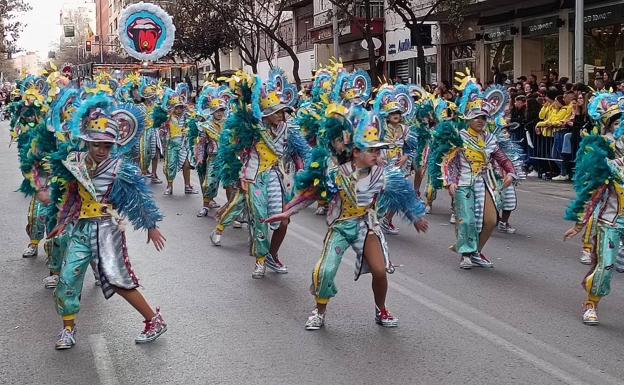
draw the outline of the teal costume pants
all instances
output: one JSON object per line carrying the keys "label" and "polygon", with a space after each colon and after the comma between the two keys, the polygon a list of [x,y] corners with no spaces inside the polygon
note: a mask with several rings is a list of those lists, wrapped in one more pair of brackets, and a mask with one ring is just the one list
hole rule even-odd
{"label": "teal costume pants", "polygon": [[66,253],[69,240],[69,235],[67,231],[58,236],[53,238],[46,241],[46,246],[48,258],[47,265],[50,272],[59,273],[61,269],[62,262]]}
{"label": "teal costume pants", "polygon": [[478,253],[479,235],[477,228],[475,213],[475,195],[472,187],[458,187],[455,196],[455,211],[457,220],[456,227],[456,244],[455,248],[457,253],[463,254]]}
{"label": "teal costume pants", "polygon": [[45,224],[46,218],[46,206],[38,200],[33,196],[30,203],[28,212],[27,223],[26,231],[28,235],[31,242],[37,243],[43,239],[45,235],[46,228]]}
{"label": "teal costume pants", "polygon": [[338,221],[331,225],[325,237],[321,254],[313,270],[312,277],[312,291],[317,303],[325,304],[338,293],[335,283],[335,278],[343,256],[349,246],[356,252],[355,277],[356,281],[361,274],[370,272],[364,257],[365,242],[368,236],[378,236],[381,245],[387,272],[391,273],[395,270],[390,262],[387,244],[382,232],[378,229],[371,229],[365,220],[361,218]]}
{"label": "teal costume pants", "polygon": [[613,271],[617,264],[617,259],[620,248],[620,242],[623,235],[624,237],[624,223],[617,223],[616,226],[611,226],[601,223],[597,223],[594,239],[594,250],[596,257],[594,265],[583,281],[583,286],[589,295],[601,297],[608,295],[610,291],[611,282]]}
{"label": "teal costume pants", "polygon": [[208,154],[203,163],[197,165],[197,171],[200,182],[201,190],[202,190],[203,202],[206,204],[211,201],[217,196],[219,184],[219,179],[214,164],[215,154]]}

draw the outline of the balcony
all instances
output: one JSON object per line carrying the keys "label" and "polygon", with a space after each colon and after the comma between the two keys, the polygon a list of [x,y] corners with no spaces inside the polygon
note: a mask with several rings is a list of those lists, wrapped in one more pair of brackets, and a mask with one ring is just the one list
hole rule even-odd
{"label": "balcony", "polygon": [[294,11],[295,9],[304,7],[309,5],[313,3],[313,0],[287,0],[286,5],[284,10],[289,11]]}

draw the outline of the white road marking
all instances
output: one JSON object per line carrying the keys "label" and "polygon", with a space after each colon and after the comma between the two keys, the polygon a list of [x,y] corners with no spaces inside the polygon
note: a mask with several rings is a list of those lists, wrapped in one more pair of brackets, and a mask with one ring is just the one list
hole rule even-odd
{"label": "white road marking", "polygon": [[88,338],[94,358],[95,366],[101,385],[119,385],[111,358],[107,347],[105,338],[100,334],[91,334]]}
{"label": "white road marking", "polygon": [[[574,385],[601,384],[621,385],[623,381],[592,367],[587,363],[572,356],[504,322],[435,289],[418,280],[397,271],[393,275],[418,287],[416,291],[398,283],[390,281],[388,286],[433,311],[510,352],[541,370],[566,383]],[[323,240],[303,227],[291,222],[288,233],[316,250],[320,253]],[[354,264],[354,259],[344,256],[342,260]],[[488,325],[487,329],[479,325]],[[511,342],[512,338],[519,343]]]}

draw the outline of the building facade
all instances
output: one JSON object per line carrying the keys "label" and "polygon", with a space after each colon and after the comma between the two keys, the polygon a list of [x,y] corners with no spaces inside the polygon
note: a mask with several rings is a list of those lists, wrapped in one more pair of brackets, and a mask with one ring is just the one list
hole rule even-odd
{"label": "building facade", "polygon": [[[526,0],[521,2],[510,0],[480,0],[467,7],[461,29],[444,23],[446,14],[435,15],[441,23],[440,41],[437,48],[439,57],[439,78],[452,80],[454,71],[469,67],[484,83],[493,79],[492,67],[496,67],[511,80],[523,75],[533,74],[540,78],[554,70],[561,76],[573,80],[574,48],[574,0],[564,0],[556,2],[545,0]],[[624,66],[624,1],[585,0],[584,19],[584,78],[579,81],[590,81],[597,70],[615,71]]]}

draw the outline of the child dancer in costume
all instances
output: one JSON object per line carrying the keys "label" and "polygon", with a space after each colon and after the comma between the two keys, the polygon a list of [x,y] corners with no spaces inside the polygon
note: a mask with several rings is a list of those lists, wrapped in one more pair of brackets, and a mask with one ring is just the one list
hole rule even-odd
{"label": "child dancer in costume", "polygon": [[28,196],[32,196],[28,211],[26,231],[29,237],[30,241],[22,255],[25,258],[32,258],[38,256],[38,245],[45,235],[45,205],[31,187],[34,182],[32,174],[29,176],[25,165],[28,161],[32,133],[39,125],[43,124],[45,112],[48,107],[45,103],[45,98],[35,84],[45,84],[45,79],[29,76],[21,82],[22,92],[22,100],[15,105],[16,113],[11,134],[16,140],[21,167],[25,177],[20,190]]}
{"label": "child dancer in costume", "polygon": [[[263,85],[259,77],[252,79],[245,78],[241,86],[242,90],[236,110],[226,123],[233,133],[232,137],[239,141],[228,146],[219,148],[220,159],[229,159],[230,165],[220,167],[227,180],[240,173],[240,188],[223,213],[221,222],[230,223],[240,215],[242,207],[241,202],[245,201],[249,214],[249,226],[251,238],[251,253],[256,259],[252,279],[264,278],[267,267],[277,273],[283,274],[289,272],[279,258],[278,252],[287,230],[288,220],[270,226],[260,220],[282,211],[285,200],[285,194],[281,171],[279,167],[280,159],[287,157],[296,162],[300,169],[309,149],[297,128],[287,124],[285,113],[292,110],[291,104],[296,104],[296,90],[289,84],[279,70],[279,76],[271,75],[268,84]],[[212,243],[218,246],[223,229],[218,227],[211,234]],[[241,154],[240,165],[236,161],[236,154]],[[247,102],[252,104],[252,112],[248,111]],[[253,93],[249,94],[253,83]]]}
{"label": "child dancer in costume", "polygon": [[436,138],[448,136],[448,153],[444,154],[444,143],[438,143],[437,156],[433,158],[430,169],[433,177],[439,175],[439,171],[435,171],[436,165],[441,164],[445,186],[454,199],[455,214],[458,219],[456,226],[457,241],[453,249],[461,255],[459,268],[468,269],[474,266],[485,267],[493,267],[492,262],[481,252],[497,223],[496,193],[498,194],[492,163],[496,162],[505,174],[503,187],[508,187],[516,177],[514,164],[501,149],[496,136],[487,132],[486,125],[490,114],[503,105],[497,106],[483,99],[483,95],[471,76],[466,76],[459,88],[463,93],[460,103],[459,111],[467,126],[458,133],[452,122],[443,122],[436,130]]}
{"label": "child dancer in costume", "polygon": [[166,93],[163,102],[163,108],[167,108],[169,112],[169,116],[163,127],[165,139],[165,155],[163,167],[167,182],[167,186],[163,194],[170,195],[173,193],[173,183],[178,171],[182,169],[185,188],[185,194],[196,194],[199,192],[191,185],[190,176],[190,172],[192,164],[191,152],[188,141],[188,116],[186,103],[182,96],[169,88]]}
{"label": "child dancer in costume", "polygon": [[[376,308],[374,321],[384,327],[398,327],[398,319],[392,315],[386,307],[387,273],[395,271],[389,259],[388,249],[377,219],[377,212],[402,212],[418,231],[426,231],[428,226],[424,218],[424,204],[417,198],[414,190],[401,171],[397,169],[391,170],[377,165],[381,150],[389,145],[380,141],[380,122],[377,116],[359,107],[353,111],[351,120],[356,127],[355,134],[350,124],[343,124],[335,114],[327,121],[323,146],[315,148],[306,170],[297,177],[298,192],[282,213],[267,220],[271,222],[284,220],[319,198],[325,198],[330,201],[327,218],[329,229],[324,241],[322,254],[313,271],[311,291],[315,298],[316,308],[305,324],[306,330],[317,330],[324,326],[327,305],[330,299],[337,294],[335,277],[344,253],[350,246],[356,253],[355,280],[363,273],[372,273],[372,284]],[[329,150],[334,157],[333,162],[329,157]]]}
{"label": "child dancer in costume", "polygon": [[[410,117],[414,111],[413,101],[407,88],[403,86],[396,87],[389,85],[382,85],[378,91],[373,106],[373,110],[378,117],[385,119],[382,140],[388,144],[388,148],[382,151],[382,158],[387,167],[397,168],[403,172],[407,179],[411,166],[409,162],[413,155],[412,153],[416,148],[416,136],[411,134],[410,128],[404,123],[404,117]],[[385,233],[395,235],[399,233],[399,229],[392,223],[395,212],[389,212],[380,220],[380,226]]]}
{"label": "child dancer in costume", "polygon": [[[67,254],[62,264],[59,281],[55,293],[57,311],[63,320],[63,328],[55,345],[58,350],[72,348],[76,341],[75,319],[80,307],[80,297],[85,273],[90,261],[96,260],[102,283],[101,288],[107,299],[116,293],[128,301],[145,319],[145,328],[135,339],[136,343],[152,342],[168,329],[158,309],[153,309],[138,290],[138,279],[130,265],[122,221],[126,218],[137,228],[147,230],[147,240],[153,242],[158,251],[164,247],[165,239],[156,226],[162,217],[138,168],[120,154],[116,156],[111,155],[115,145],[132,147],[134,138],[139,136],[143,118],[127,110],[113,109],[113,100],[105,95],[97,95],[83,102],[72,121],[72,132],[83,140],[86,146],[86,152],[70,152],[62,161],[53,168],[56,179],[55,187],[63,192],[62,198],[56,202],[60,207],[57,227],[49,236],[54,236],[65,231],[68,225],[72,226]],[[119,123],[125,126],[123,130],[119,131]],[[52,196],[59,196],[53,191]]]}
{"label": "child dancer in costume", "polygon": [[159,102],[161,93],[164,92],[163,88],[160,84],[143,77],[139,91],[144,100],[146,119],[146,128],[140,140],[140,162],[142,173],[150,176],[152,184],[161,184],[162,182],[158,177],[157,171],[159,159],[162,153],[162,144],[160,139],[159,130],[163,124],[167,119],[167,114],[165,110],[161,108]]}
{"label": "child dancer in costume", "polygon": [[229,98],[225,99],[226,86],[220,87],[215,84],[207,84],[202,91],[198,100],[197,106],[198,114],[206,120],[199,122],[191,128],[189,135],[189,140],[193,145],[197,165],[196,167],[200,183],[203,198],[202,207],[196,216],[200,217],[207,216],[210,209],[218,208],[219,206],[214,200],[217,196],[219,185],[218,171],[215,168],[215,159],[217,152],[219,140],[223,128],[223,124],[228,112]]}
{"label": "child dancer in costume", "polygon": [[[414,188],[419,196],[421,196],[421,185],[426,171],[427,155],[429,151],[429,145],[431,138],[430,122],[433,118],[433,102],[432,97],[428,92],[418,85],[411,84],[407,86],[414,103],[415,112],[408,118],[407,123],[410,127],[410,133],[416,138],[416,147],[410,157],[411,168],[414,173]],[[427,213],[431,212],[429,204],[426,208]]]}
{"label": "child dancer in costume", "polygon": [[[598,325],[597,307],[600,300],[609,294],[613,270],[624,272],[624,266],[618,257],[624,232],[624,156],[616,157],[616,143],[622,140],[623,131],[621,125],[622,112],[616,95],[604,92],[595,95],[588,109],[589,114],[597,126],[593,133],[583,139],[577,153],[574,187],[577,195],[566,211],[565,219],[576,221],[576,225],[565,232],[564,240],[570,239],[580,232],[593,221],[593,228],[588,228],[592,241],[592,267],[583,280],[583,287],[588,294],[583,307],[582,321],[588,325]],[[597,134],[600,127],[602,135]]]}
{"label": "child dancer in costume", "polygon": [[[44,207],[43,213],[47,216],[44,226],[45,230],[53,228],[55,218],[49,217],[50,207],[49,189],[51,180],[50,169],[50,157],[58,150],[59,146],[68,141],[68,136],[65,121],[69,122],[75,109],[74,103],[78,100],[79,90],[65,87],[69,81],[54,70],[48,77],[49,90],[48,96],[51,101],[50,110],[45,121],[29,131],[30,140],[21,156],[22,161],[21,170],[30,184],[22,186],[22,191],[30,190]],[[46,240],[45,247],[48,258],[47,263],[49,274],[43,281],[46,288],[51,289],[56,287],[67,240],[67,235],[60,235],[51,239]]]}

